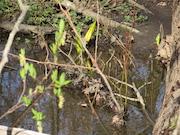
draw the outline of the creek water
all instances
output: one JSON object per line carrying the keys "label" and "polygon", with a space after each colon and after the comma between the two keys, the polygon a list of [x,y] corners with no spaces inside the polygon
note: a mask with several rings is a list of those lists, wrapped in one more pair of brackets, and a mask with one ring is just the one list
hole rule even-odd
{"label": "creek water", "polygon": [[[83,107],[79,104],[88,103],[87,100],[83,94],[80,89],[75,89],[63,88],[64,95],[65,99],[65,103],[63,109],[58,109],[57,100],[51,93],[48,93],[42,97],[38,103],[38,107],[43,113],[46,117],[43,121],[43,132],[55,135],[102,135],[107,134],[103,127],[102,127],[100,123],[92,113],[91,107]],[[163,71],[158,62],[154,58],[150,58],[142,55],[140,56],[144,59],[136,59],[134,63],[135,63],[135,67],[132,67],[129,74],[129,80],[135,83],[138,88],[145,83],[150,81],[152,84],[147,85],[140,90],[146,104],[146,108],[153,120],[156,118],[160,109],[165,87],[163,77]],[[111,125],[112,117],[116,114],[105,107],[99,108],[95,108],[104,126],[110,134],[116,135],[117,134],[127,135],[143,133],[144,134],[150,134],[153,126],[150,126],[146,117],[142,112],[140,104],[133,102],[129,102],[128,106],[126,122],[124,127],[119,128],[115,128]],[[0,87],[0,115],[3,115],[11,107],[16,104],[22,92],[22,83],[21,79],[19,75],[19,71],[20,67],[18,63],[18,60],[12,57],[9,57],[9,62],[6,64],[16,69],[4,68],[0,77],[1,84]],[[33,130],[37,130],[36,127],[36,121],[32,119],[32,113],[28,112],[26,116],[21,120],[17,127]],[[0,120],[0,124],[3,125],[10,126],[18,118],[20,114],[24,111],[25,107],[21,107],[14,112],[8,115]],[[18,55],[19,48],[26,44],[21,41],[12,46],[11,52]],[[38,59],[39,56],[41,56],[40,52],[33,52],[32,49],[27,49],[27,55],[31,58]],[[41,75],[37,76],[41,79],[43,73],[42,69],[42,65],[36,65],[37,73]],[[27,79],[27,87],[34,87],[38,83]],[[6,40],[0,42],[1,49],[2,51]],[[116,73],[115,71],[111,71],[110,74]],[[136,97],[132,90],[132,96]],[[112,64],[112,69],[116,69]]]}

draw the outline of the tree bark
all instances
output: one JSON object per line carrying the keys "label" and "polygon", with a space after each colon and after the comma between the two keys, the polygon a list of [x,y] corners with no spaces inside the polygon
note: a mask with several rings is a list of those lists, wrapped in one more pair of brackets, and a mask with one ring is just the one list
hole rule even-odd
{"label": "tree bark", "polygon": [[166,81],[166,90],[164,98],[162,107],[153,130],[153,135],[176,135],[180,134],[180,0],[174,0],[173,5],[172,29],[171,35],[170,36],[166,36],[166,39],[162,41],[159,47],[159,51],[158,54],[166,65],[167,70]]}

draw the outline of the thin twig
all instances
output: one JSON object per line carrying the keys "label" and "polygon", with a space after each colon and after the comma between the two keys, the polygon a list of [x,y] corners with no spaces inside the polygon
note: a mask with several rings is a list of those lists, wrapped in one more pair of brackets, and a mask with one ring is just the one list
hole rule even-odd
{"label": "thin twig", "polygon": [[19,102],[22,98],[25,92],[26,88],[26,76],[23,81],[23,90],[18,101]]}
{"label": "thin twig", "polygon": [[9,36],[8,39],[7,43],[6,43],[4,51],[0,65],[0,74],[4,66],[8,61],[8,57],[7,57],[9,52],[15,36],[16,34],[19,30],[18,28],[19,26],[22,22],[25,17],[26,14],[29,8],[29,6],[28,6],[24,4],[23,4],[21,0],[18,0],[18,2],[19,6],[22,11],[21,14],[18,19],[14,26],[14,27]]}
{"label": "thin twig", "polygon": [[125,99],[127,99],[131,101],[134,101],[139,102],[139,99],[133,98],[128,97],[121,94],[115,93],[114,94]]}
{"label": "thin twig", "polygon": [[[96,68],[90,67],[88,67],[76,65],[62,64],[50,62],[45,62],[32,59],[28,58],[25,59],[28,61],[30,61],[38,64],[49,65],[59,66],[63,67],[78,68],[86,69],[96,71]],[[11,56],[19,59],[19,56],[11,53],[8,53],[8,55],[12,55]],[[3,53],[3,51],[0,51],[0,53]]]}
{"label": "thin twig", "polygon": [[142,106],[142,110],[149,121],[152,125],[156,124],[154,122],[150,117],[147,111],[146,112],[145,104],[143,98],[140,93],[136,87],[134,83],[133,84],[133,89],[136,93],[136,95],[139,101]]}
{"label": "thin twig", "polygon": [[[97,29],[96,34],[95,48],[95,61],[97,61],[97,55],[98,43],[99,29],[99,19],[97,14]],[[98,4],[96,4],[97,8],[97,13],[98,15],[99,13],[99,4],[98,0],[97,1],[96,3]]]}

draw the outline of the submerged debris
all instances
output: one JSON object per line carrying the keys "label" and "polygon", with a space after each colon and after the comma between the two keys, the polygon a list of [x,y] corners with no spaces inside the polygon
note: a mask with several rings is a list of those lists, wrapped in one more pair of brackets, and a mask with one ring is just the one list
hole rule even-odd
{"label": "submerged debris", "polygon": [[118,115],[114,115],[116,116],[113,116],[112,121],[111,123],[114,127],[119,128],[123,126],[124,126],[125,122],[122,116]]}

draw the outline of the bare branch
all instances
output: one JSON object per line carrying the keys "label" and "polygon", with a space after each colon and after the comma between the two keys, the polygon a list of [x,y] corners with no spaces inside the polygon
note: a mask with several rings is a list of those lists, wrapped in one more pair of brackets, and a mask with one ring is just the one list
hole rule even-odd
{"label": "bare branch", "polygon": [[19,26],[22,22],[29,8],[29,6],[23,4],[21,0],[18,0],[18,2],[19,6],[22,11],[21,14],[18,19],[14,26],[14,27],[9,36],[7,43],[6,43],[4,51],[0,65],[0,74],[4,66],[8,61],[8,57],[7,57],[12,44],[15,36],[16,34],[19,30],[18,28]]}

